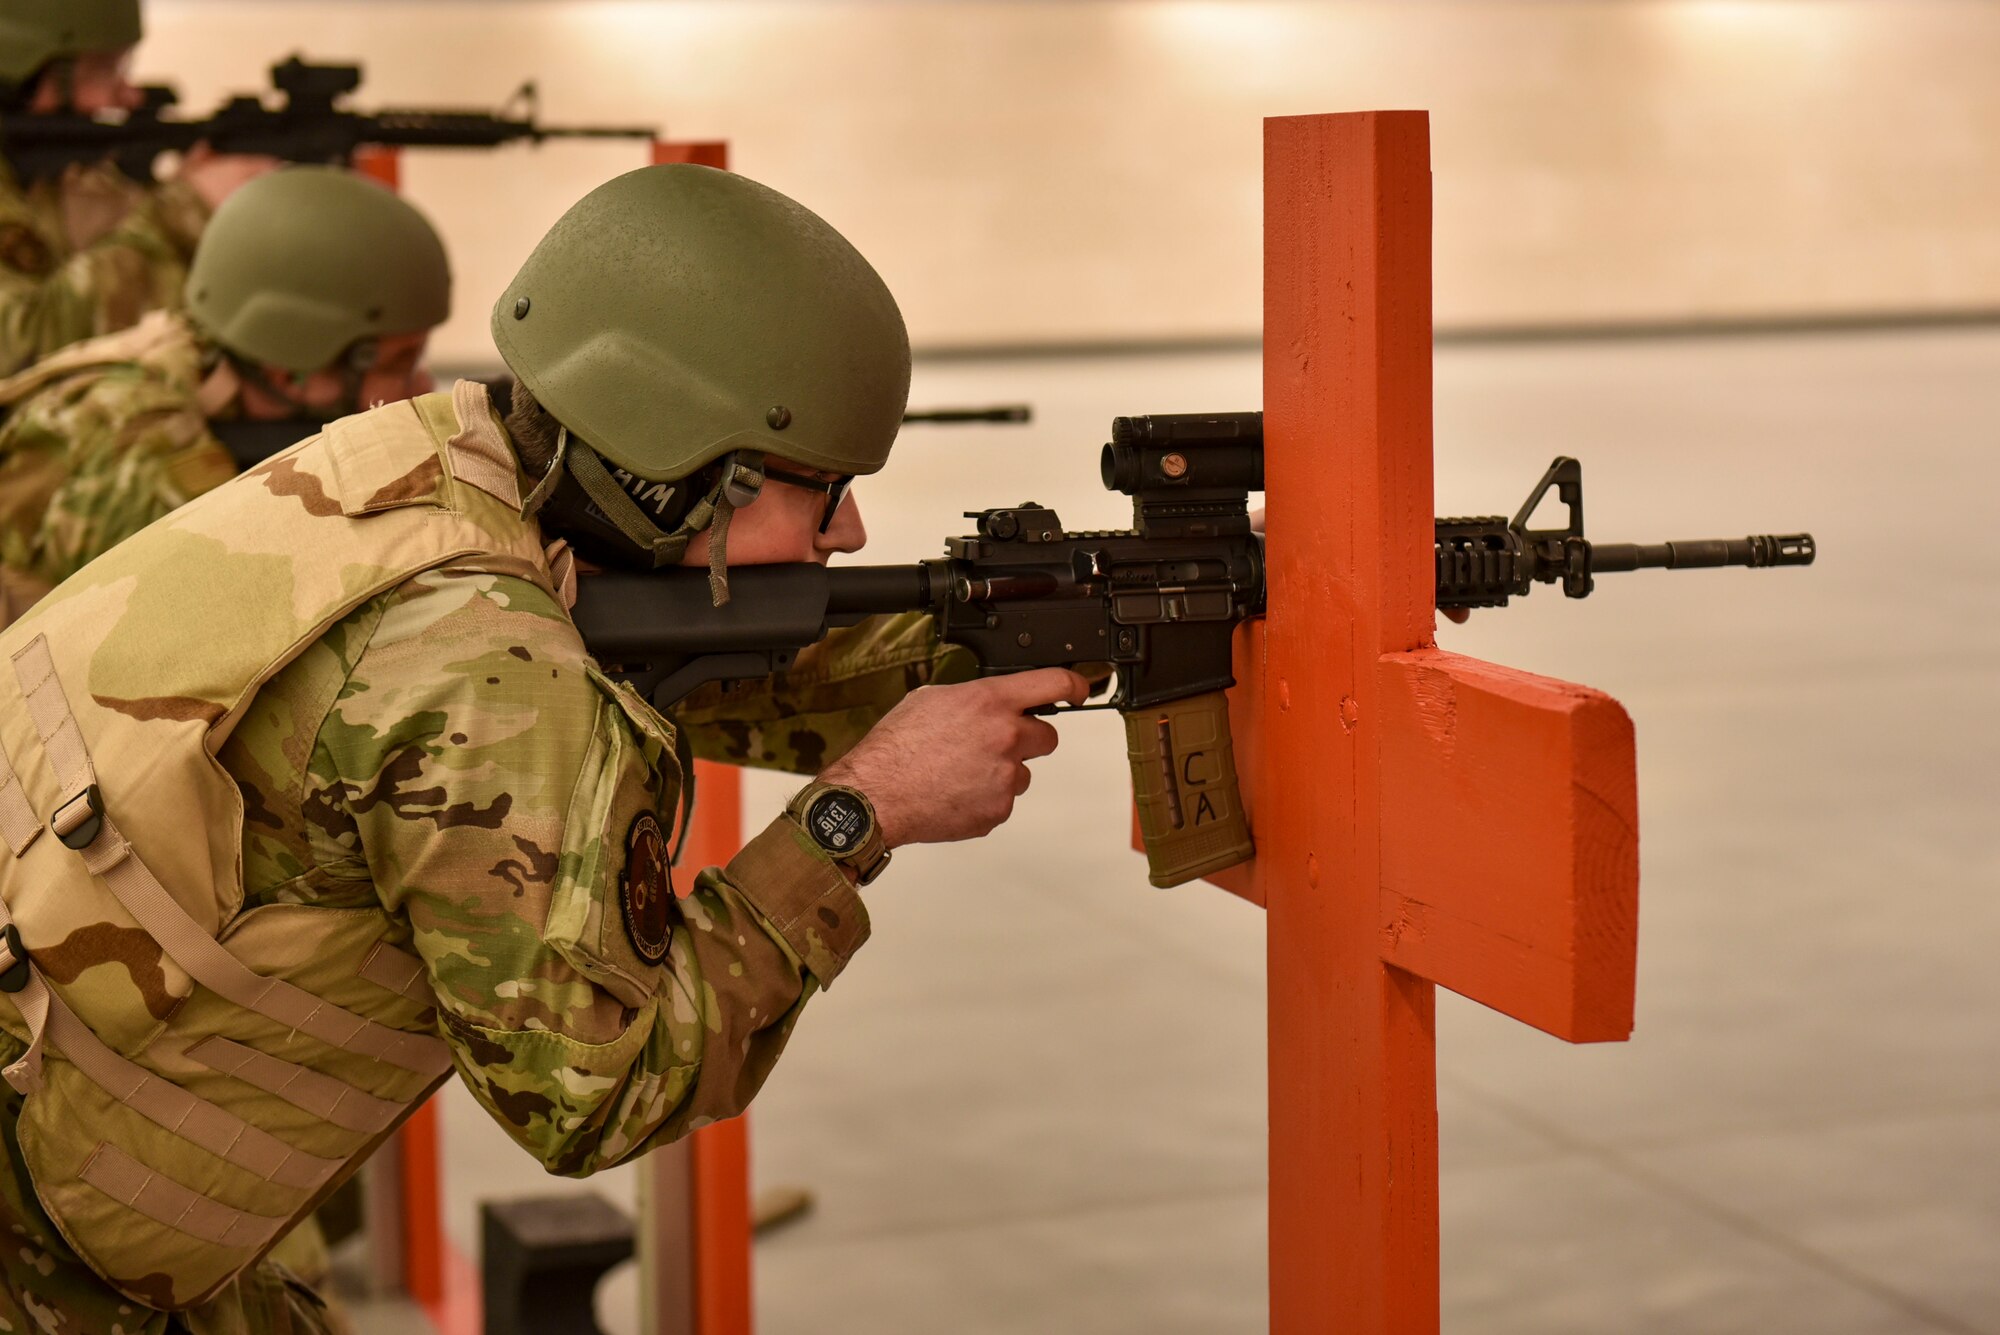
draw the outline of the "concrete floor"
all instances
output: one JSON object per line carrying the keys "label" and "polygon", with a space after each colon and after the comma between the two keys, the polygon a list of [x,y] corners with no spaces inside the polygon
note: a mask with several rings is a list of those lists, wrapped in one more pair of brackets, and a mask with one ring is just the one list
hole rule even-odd
{"label": "concrete floor", "polygon": [[[2000,839],[1992,817],[2000,725],[2000,599],[1994,542],[2000,490],[2000,330],[1442,349],[1437,361],[1438,512],[1509,513],[1556,452],[1585,460],[1592,536],[1637,541],[1812,529],[1822,548],[1814,570],[1607,576],[1586,604],[1549,591],[1441,634],[1446,647],[1602,687],[1625,702],[1639,728],[1644,901],[1637,1032],[1629,1045],[1572,1048],[1447,993],[1439,1001],[1444,1327],[1457,1335],[2000,1332],[2000,968]],[[752,1115],[758,1179],[811,1185],[817,1212],[757,1248],[759,1330],[771,1335],[928,1330],[1212,1335],[1264,1326],[1263,917],[1219,891],[1153,891],[1125,843],[1127,796],[1117,720],[1075,718],[1012,823],[981,845],[908,849],[870,896],[876,935],[836,991],[816,1003]],[[1037,405],[1033,428],[911,431],[890,475],[859,490],[880,561],[931,556],[965,509],[1035,498],[1080,528],[1124,521],[1096,480],[1096,452],[1113,414],[1249,408],[1261,399],[1253,354],[922,365],[917,406],[1019,398]],[[455,1091],[448,1110],[450,1226],[471,1248],[477,1197],[582,1188],[630,1200],[629,1170],[577,1185],[543,1178]],[[638,1330],[630,1267],[599,1294],[607,1331]],[[759,824],[789,789],[758,779],[748,802]]]}

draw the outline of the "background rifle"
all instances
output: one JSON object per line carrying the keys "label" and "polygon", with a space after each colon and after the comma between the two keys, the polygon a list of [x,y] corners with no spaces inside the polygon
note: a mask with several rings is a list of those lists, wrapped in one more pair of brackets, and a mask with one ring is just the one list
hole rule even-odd
{"label": "background rifle", "polygon": [[119,121],[74,114],[16,116],[0,119],[0,151],[23,181],[56,177],[69,165],[111,161],[134,180],[152,181],[158,156],[207,143],[219,153],[269,155],[291,162],[348,165],[361,145],[486,148],[523,140],[537,143],[550,138],[655,138],[651,127],[547,127],[538,123],[538,95],[534,83],[524,83],[499,113],[476,110],[387,109],[366,113],[344,109],[337,103],[361,84],[360,65],[312,64],[295,55],[270,69],[279,104],[270,107],[258,96],[233,97],[209,118],[185,120],[164,115],[178,100],[172,88],[154,86],[143,89],[144,102]]}
{"label": "background rifle", "polygon": [[[1225,689],[1234,684],[1231,645],[1236,624],[1265,610],[1263,539],[1251,531],[1247,496],[1264,488],[1261,413],[1118,418],[1099,462],[1104,484],[1134,498],[1132,530],[1067,532],[1053,510],[1032,503],[968,513],[978,532],[947,540],[945,558],[900,566],[764,565],[731,569],[732,602],[712,607],[706,570],[672,569],[645,575],[605,573],[582,579],[573,615],[586,644],[612,674],[634,681],[663,709],[706,682],[767,676],[790,668],[798,653],[831,630],[879,614],[922,609],[934,615],[940,639],[968,647],[986,675],[1050,666],[1111,665],[1118,685],[1106,705],[1122,712],[1152,881],[1171,886],[1246,860],[1253,850],[1234,771]],[[1810,535],[1645,546],[1589,544],[1582,536],[1581,465],[1559,458],[1514,519],[1439,519],[1435,536],[1439,607],[1499,606],[1539,582],[1561,581],[1570,597],[1588,595],[1593,573],[1653,566],[1810,564],[1815,550]],[[1563,530],[1529,530],[1526,522],[1551,486],[1570,504],[1570,524]]]}
{"label": "background rifle", "polygon": [[902,420],[907,423],[959,424],[970,423],[1025,424],[1032,420],[1031,405],[1015,404],[984,408],[956,408],[906,412]]}

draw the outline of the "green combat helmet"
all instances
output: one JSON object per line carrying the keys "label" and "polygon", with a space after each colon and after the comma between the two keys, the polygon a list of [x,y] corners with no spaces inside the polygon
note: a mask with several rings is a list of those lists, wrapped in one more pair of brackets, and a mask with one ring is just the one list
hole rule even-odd
{"label": "green combat helmet", "polygon": [[187,313],[204,333],[241,360],[306,375],[341,362],[372,359],[371,340],[383,336],[429,330],[449,315],[450,273],[442,242],[422,213],[386,189],[340,168],[299,165],[250,180],[225,201],[203,231],[186,282]]}
{"label": "green combat helmet", "polygon": [[[562,425],[556,460],[529,500],[564,537],[583,537],[592,558],[644,569],[678,562],[694,535],[714,524],[710,563],[718,603],[727,599],[722,560],[729,514],[758,494],[766,455],[809,469],[864,475],[881,469],[900,426],[910,379],[909,341],[895,300],[870,264],[826,222],[796,202],[740,175],[690,164],[634,170],[597,188],[570,209],[538,245],[494,307],[491,326],[497,349],[522,386]],[[714,480],[668,487],[713,466]]]}
{"label": "green combat helmet", "polygon": [[137,44],[142,35],[139,0],[7,0],[0,8],[0,85],[19,86],[53,60],[100,51],[114,51]]}

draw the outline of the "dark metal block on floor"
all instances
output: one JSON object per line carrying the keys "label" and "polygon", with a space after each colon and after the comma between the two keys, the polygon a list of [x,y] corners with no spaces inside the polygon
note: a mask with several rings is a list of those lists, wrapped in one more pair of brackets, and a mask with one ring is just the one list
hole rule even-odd
{"label": "dark metal block on floor", "polygon": [[598,1282],[608,1270],[635,1255],[635,1224],[626,1214],[596,1194],[569,1194],[484,1203],[481,1208],[481,1261],[485,1335],[546,1335],[550,1332],[602,1335],[594,1317],[593,1296]]}

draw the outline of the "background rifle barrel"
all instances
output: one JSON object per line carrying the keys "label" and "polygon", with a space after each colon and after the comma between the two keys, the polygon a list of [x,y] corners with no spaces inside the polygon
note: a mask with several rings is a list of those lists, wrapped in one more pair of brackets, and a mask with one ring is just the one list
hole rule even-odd
{"label": "background rifle barrel", "polygon": [[534,131],[536,138],[582,138],[655,139],[660,133],[657,127],[630,126],[626,127],[582,126],[565,126],[543,127],[537,126]]}
{"label": "background rifle barrel", "polygon": [[928,569],[922,564],[906,565],[842,566],[828,568],[828,612],[834,614],[879,614],[924,609],[931,605],[931,583]]}
{"label": "background rifle barrel", "polygon": [[1645,568],[1683,568],[1737,566],[1756,567],[1811,564],[1815,554],[1815,543],[1809,534],[1777,536],[1761,535],[1738,539],[1699,540],[1648,544],[1591,544],[1591,569],[1596,572],[1612,573]]}
{"label": "background rifle barrel", "polygon": [[1032,420],[1031,405],[1017,404],[983,408],[969,408],[908,411],[902,420],[907,423],[1026,423]]}
{"label": "background rifle barrel", "polygon": [[508,119],[477,111],[398,109],[367,113],[349,113],[337,110],[327,114],[328,118],[353,117],[357,123],[355,133],[359,141],[420,146],[467,146],[496,145],[516,139],[540,140],[558,138],[655,139],[657,131],[649,127],[543,126],[529,120]]}

